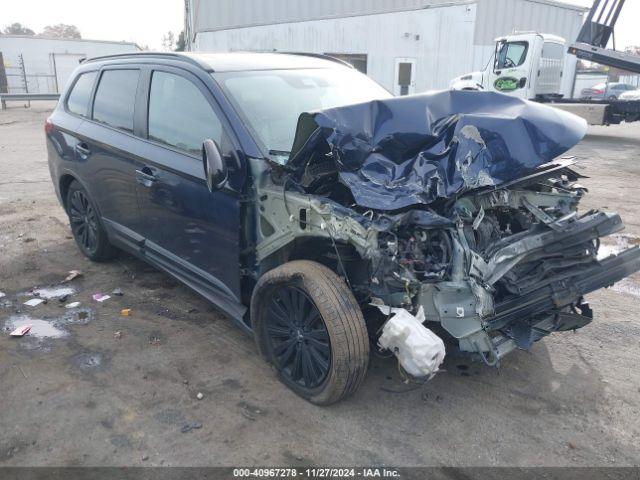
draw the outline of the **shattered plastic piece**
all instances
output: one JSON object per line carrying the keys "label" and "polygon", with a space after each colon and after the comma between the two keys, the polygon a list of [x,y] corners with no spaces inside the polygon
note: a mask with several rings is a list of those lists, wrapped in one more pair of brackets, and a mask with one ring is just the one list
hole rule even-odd
{"label": "shattered plastic piece", "polygon": [[36,306],[44,302],[45,302],[45,300],[41,298],[34,298],[24,302],[24,305],[31,306]]}
{"label": "shattered plastic piece", "polygon": [[80,304],[80,302],[76,301],[77,302],[72,302],[66,305],[65,306],[66,309],[70,309],[78,307]]}
{"label": "shattered plastic piece", "polygon": [[31,330],[32,326],[30,325],[24,325],[17,328],[9,334],[11,335],[9,336],[16,337],[21,337],[28,333]]}
{"label": "shattered plastic piece", "polygon": [[124,308],[126,309],[122,309],[120,313],[122,317],[123,316],[130,316],[131,310],[130,308]]}
{"label": "shattered plastic piece", "polygon": [[304,185],[303,177],[313,159],[318,157],[314,152],[321,152],[334,163],[340,182],[348,188],[359,206],[386,211],[395,210],[418,204],[430,204],[440,198],[451,198],[473,189],[496,186],[527,175],[567,151],[581,140],[588,128],[585,121],[571,114],[540,104],[491,92],[445,91],[427,94],[390,98],[303,114],[299,118],[294,144],[287,165],[293,172],[293,180]]}
{"label": "shattered plastic piece", "polygon": [[122,332],[120,331],[116,331],[114,334],[114,339],[121,339],[122,337]]}
{"label": "shattered plastic piece", "polygon": [[[431,378],[438,370],[444,359],[445,349],[442,339],[422,325],[421,321],[404,309],[393,309],[396,311],[394,316],[384,324],[379,341],[379,346],[394,353],[405,371],[416,378]],[[421,317],[424,318],[424,312]]]}
{"label": "shattered plastic piece", "polygon": [[78,270],[72,270],[68,272],[68,276],[64,279],[62,283],[68,282],[82,275],[82,273]]}
{"label": "shattered plastic piece", "polygon": [[198,400],[202,400],[204,397],[203,393],[199,392],[198,392],[196,396],[196,397]]}
{"label": "shattered plastic piece", "polygon": [[111,298],[110,295],[108,295],[100,293],[97,293],[92,296],[92,297],[95,301],[102,302],[103,302]]}

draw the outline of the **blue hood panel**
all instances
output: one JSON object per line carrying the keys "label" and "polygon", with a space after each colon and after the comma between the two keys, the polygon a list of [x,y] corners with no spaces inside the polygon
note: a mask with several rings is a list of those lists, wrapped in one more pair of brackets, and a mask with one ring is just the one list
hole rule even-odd
{"label": "blue hood panel", "polygon": [[429,204],[438,199],[449,198],[480,187],[496,186],[534,172],[538,167],[551,161],[578,143],[586,133],[587,122],[571,114],[546,106],[497,93],[462,91],[443,91],[436,93],[399,97],[302,114],[299,120],[294,144],[288,165],[297,179],[302,177],[307,166],[319,157],[332,159],[337,169],[340,181],[349,188],[357,204],[365,208],[390,211],[420,204]]}

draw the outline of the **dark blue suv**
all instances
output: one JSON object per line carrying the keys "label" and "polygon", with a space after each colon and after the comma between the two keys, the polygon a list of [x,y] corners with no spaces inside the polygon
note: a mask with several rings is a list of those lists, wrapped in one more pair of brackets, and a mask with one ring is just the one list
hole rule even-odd
{"label": "dark blue suv", "polygon": [[[390,96],[388,92],[362,74],[336,60],[305,55],[243,54],[139,54],[97,58],[85,62],[76,70],[64,96],[46,124],[49,165],[59,199],[69,215],[72,232],[81,251],[93,261],[109,260],[115,247],[128,251],[164,270],[205,296],[245,329],[251,330],[248,310],[258,277],[295,253],[276,249],[268,255],[255,254],[257,207],[252,200],[266,170],[265,157],[278,164],[289,153],[300,112]],[[309,286],[333,294],[321,300],[327,305],[316,305],[307,289],[282,288],[283,301],[273,307],[284,309],[287,336],[274,339],[300,352],[288,349],[280,367],[286,371],[285,379],[296,391],[319,403],[331,402],[355,389],[365,374],[368,358],[368,340],[359,308],[341,278],[321,265],[299,262],[300,272],[320,271]],[[319,308],[345,309],[336,321],[352,322],[355,326],[339,325],[335,342],[350,344],[346,350],[331,352],[329,339],[333,334],[317,313]],[[287,321],[293,308],[310,317],[291,324]],[[207,146],[203,165],[203,141]]]}
{"label": "dark blue suv", "polygon": [[405,378],[423,381],[435,375],[445,356],[444,342],[428,325],[492,367],[515,348],[526,349],[549,333],[584,327],[594,316],[583,295],[612,284],[640,268],[640,249],[634,248],[602,260],[597,255],[599,238],[624,228],[618,214],[589,211],[579,215],[578,205],[585,192],[569,161],[556,159],[583,138],[587,124],[570,114],[496,93],[442,92],[397,98],[347,64],[326,56],[303,54],[146,54],[96,58],[82,63],[45,126],[50,169],[58,196],[67,213],[77,245],[90,260],[109,260],[117,246],[162,269],[203,295],[256,339],[257,347],[284,383],[300,395],[316,404],[332,404],[357,390],[368,367],[370,345],[395,355]]}

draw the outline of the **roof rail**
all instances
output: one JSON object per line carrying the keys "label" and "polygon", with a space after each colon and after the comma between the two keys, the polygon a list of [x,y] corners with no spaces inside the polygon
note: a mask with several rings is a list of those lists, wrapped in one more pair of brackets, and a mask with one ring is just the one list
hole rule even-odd
{"label": "roof rail", "polygon": [[92,57],[82,61],[81,63],[90,63],[88,62],[116,59],[121,59],[145,57],[150,58],[169,58],[183,61],[202,67],[202,64],[192,57],[176,53],[166,52],[134,52],[128,53],[116,54]]}
{"label": "roof rail", "polygon": [[316,53],[302,52],[275,51],[269,53],[275,53],[291,55],[305,56],[322,59],[335,62],[341,64],[350,68],[355,68],[354,66],[347,62],[343,60],[329,55]]}

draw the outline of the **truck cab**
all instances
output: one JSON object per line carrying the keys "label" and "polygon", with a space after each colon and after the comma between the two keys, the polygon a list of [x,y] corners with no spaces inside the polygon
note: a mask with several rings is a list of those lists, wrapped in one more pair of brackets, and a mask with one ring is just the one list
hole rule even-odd
{"label": "truck cab", "polygon": [[537,99],[549,97],[561,98],[561,86],[565,56],[565,39],[554,35],[531,32],[522,32],[495,38],[495,48],[491,58],[484,70],[463,75],[451,81],[451,90],[484,90],[498,92],[524,99]]}

